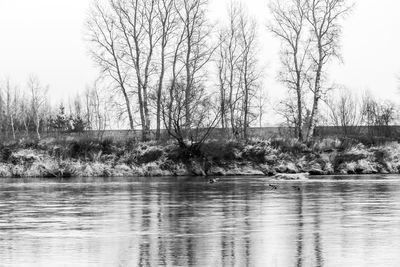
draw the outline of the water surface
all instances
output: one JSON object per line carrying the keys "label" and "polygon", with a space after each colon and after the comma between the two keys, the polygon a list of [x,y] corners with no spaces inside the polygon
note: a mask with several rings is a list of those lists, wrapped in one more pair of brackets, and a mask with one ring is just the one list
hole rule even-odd
{"label": "water surface", "polygon": [[[213,185],[202,178],[159,178],[105,179],[93,178],[61,180],[35,179],[0,179],[0,266],[285,266],[400,266],[400,176],[365,176],[361,177],[329,177],[317,178],[307,181],[275,181],[268,178],[223,178]],[[275,185],[279,189],[273,190],[269,184]]]}

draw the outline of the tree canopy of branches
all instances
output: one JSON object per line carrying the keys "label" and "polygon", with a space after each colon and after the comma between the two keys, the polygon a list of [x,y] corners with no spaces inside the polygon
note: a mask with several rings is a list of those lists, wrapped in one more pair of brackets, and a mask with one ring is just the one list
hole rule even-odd
{"label": "tree canopy of branches", "polygon": [[[286,118],[286,121],[295,127],[298,139],[302,141],[304,135],[303,131],[304,115],[305,110],[304,103],[305,94],[304,89],[307,79],[307,75],[310,68],[308,58],[310,47],[310,39],[307,33],[306,16],[305,10],[306,4],[304,0],[294,0],[286,1],[278,0],[271,3],[269,7],[275,21],[268,26],[271,32],[281,40],[282,44],[281,56],[282,68],[279,74],[279,80],[286,85],[289,91],[289,98],[282,102],[278,111]],[[294,95],[294,101],[290,100]]]}
{"label": "tree canopy of branches", "polygon": [[326,102],[329,109],[329,116],[330,120],[334,126],[341,127],[344,135],[348,136],[350,127],[360,125],[361,116],[359,116],[360,110],[359,105],[355,97],[349,89],[343,88],[339,92],[335,92],[336,96],[332,95]]}
{"label": "tree canopy of branches", "polygon": [[87,23],[88,32],[87,37],[92,46],[91,47],[91,53],[94,60],[100,67],[101,72],[112,80],[117,86],[118,92],[122,94],[125,102],[125,109],[128,115],[130,128],[134,129],[134,122],[130,98],[128,70],[132,67],[124,62],[123,58],[126,57],[123,52],[122,45],[122,36],[117,27],[117,16],[113,14],[96,0],[93,5],[91,13]]}
{"label": "tree canopy of branches", "polygon": [[[174,86],[173,99],[168,99],[170,94],[165,94],[162,103],[166,103],[163,106],[163,121],[168,132],[178,143],[180,147],[184,149],[189,153],[195,155],[199,154],[201,145],[204,143],[219,122],[220,118],[220,110],[213,108],[213,102],[210,95],[205,94],[204,88],[196,88],[196,90],[191,90],[191,94],[190,96],[192,102],[191,109],[188,111],[186,104],[186,87],[184,82],[178,83]],[[191,118],[189,126],[186,116],[187,112],[190,114]]]}
{"label": "tree canopy of branches", "polygon": [[395,118],[395,113],[396,109],[394,103],[389,101],[380,101],[374,98],[370,93],[366,92],[362,98],[361,112],[362,118],[362,123],[366,126],[388,126],[392,123]]}
{"label": "tree canopy of branches", "polygon": [[114,115],[101,91],[96,84],[92,87],[88,87],[84,93],[78,94],[66,103],[60,102],[54,106],[50,105],[49,87],[44,85],[37,76],[31,75],[24,86],[17,86],[10,78],[0,82],[0,137],[17,140],[17,138],[32,138],[41,139],[44,133],[63,132],[68,131],[81,132],[85,130],[102,130],[115,126],[110,124],[109,117]]}
{"label": "tree canopy of branches", "polygon": [[[339,43],[341,35],[341,21],[349,12],[351,7],[346,0],[293,0],[285,1],[277,0],[270,5],[270,9],[273,15],[273,20],[269,27],[270,31],[280,38],[283,44],[282,51],[282,63],[283,67],[280,76],[280,80],[287,85],[289,91],[294,92],[296,101],[291,101],[297,106],[293,110],[296,114],[295,126],[297,130],[298,137],[301,141],[304,137],[308,140],[313,136],[315,127],[318,121],[319,113],[319,103],[329,88],[326,84],[326,72],[327,64],[334,58],[340,58]],[[307,87],[311,93],[311,100],[305,100],[304,87]],[[303,116],[304,112],[303,108],[310,114],[306,122]],[[304,124],[308,126],[304,129]]]}
{"label": "tree canopy of branches", "polygon": [[234,136],[241,138],[247,139],[248,135],[248,127],[257,117],[253,109],[255,105],[253,101],[257,92],[260,88],[260,74],[257,57],[257,26],[255,21],[246,14],[243,7],[237,2],[232,2],[228,9],[228,23],[219,30],[219,42],[217,62],[218,76],[220,95],[221,124],[222,128],[230,127]]}
{"label": "tree canopy of branches", "polygon": [[[185,108],[187,124],[191,123],[191,91],[201,86],[204,67],[210,59],[213,53],[213,47],[209,45],[211,29],[208,24],[205,13],[207,1],[201,0],[106,0],[104,1],[95,1],[88,22],[88,35],[94,60],[99,65],[102,72],[115,82],[119,91],[123,96],[130,123],[130,128],[134,130],[134,112],[135,108],[130,98],[134,97],[140,120],[144,141],[149,138],[151,126],[152,116],[156,117],[156,137],[160,138],[162,94],[169,88],[173,93],[176,80],[185,79]],[[153,101],[155,108],[151,109]],[[171,81],[172,87],[167,82]]]}
{"label": "tree canopy of branches", "polygon": [[323,77],[327,63],[334,58],[340,58],[339,44],[342,28],[340,23],[343,17],[348,14],[352,6],[347,3],[347,0],[307,0],[306,3],[307,16],[306,17],[311,27],[312,35],[312,47],[310,57],[312,60],[312,70],[313,74],[310,78],[310,87],[313,94],[313,101],[310,119],[310,125],[307,134],[307,139],[312,137],[318,118],[318,105],[324,93],[324,88],[328,87],[323,85]]}

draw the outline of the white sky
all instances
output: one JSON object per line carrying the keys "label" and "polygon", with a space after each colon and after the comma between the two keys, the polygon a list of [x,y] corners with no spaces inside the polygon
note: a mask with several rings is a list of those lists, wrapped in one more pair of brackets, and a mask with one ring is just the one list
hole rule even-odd
{"label": "white sky", "polygon": [[[84,24],[91,0],[0,0],[0,77],[9,77],[23,87],[29,74],[37,74],[42,81],[50,85],[50,94],[59,98],[66,97],[84,89],[87,84],[91,84],[96,76],[96,69],[87,52],[87,45],[84,39]],[[352,14],[345,22],[342,43],[343,64],[332,64],[330,76],[333,81],[343,84],[353,90],[358,91],[368,89],[380,97],[395,100],[400,97],[397,92],[398,82],[396,76],[400,74],[400,0],[356,0],[356,6]],[[243,1],[248,7],[250,13],[258,19],[260,27],[260,61],[265,67],[265,87],[270,97],[275,101],[285,93],[281,86],[274,81],[279,67],[278,53],[279,49],[279,43],[266,30],[264,26],[269,15],[267,5],[269,0],[249,0]],[[224,15],[226,5],[230,0],[210,0],[210,6],[211,16],[217,20]]]}

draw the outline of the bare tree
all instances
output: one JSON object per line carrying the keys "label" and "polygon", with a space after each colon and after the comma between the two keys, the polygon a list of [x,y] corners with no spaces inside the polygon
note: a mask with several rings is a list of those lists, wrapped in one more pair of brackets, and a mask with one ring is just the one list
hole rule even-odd
{"label": "bare tree", "polygon": [[[200,156],[200,148],[210,135],[219,122],[220,116],[219,110],[213,109],[213,102],[211,96],[205,93],[204,88],[196,88],[196,90],[191,90],[191,94],[190,96],[193,104],[189,110],[191,119],[189,127],[187,126],[186,109],[186,86],[184,82],[175,84],[173,95],[173,99],[168,99],[169,95],[165,93],[163,104],[163,111],[162,113],[165,126],[170,136],[175,139],[180,147],[185,150],[189,158],[193,156]],[[169,110],[171,105],[167,103],[172,103],[172,110]]]}
{"label": "bare tree", "polygon": [[[83,98],[81,110],[82,113],[81,116],[84,120],[87,129],[94,130],[102,131],[106,129],[109,125],[109,119],[112,115],[115,119],[115,111],[113,103],[114,102],[112,97],[110,97],[108,90],[104,90],[101,86],[98,78],[92,85],[87,87],[83,94],[80,98]],[[116,124],[111,126],[117,126]]]}
{"label": "bare tree", "polygon": [[[180,12],[182,12],[183,6],[183,1],[173,1],[173,10],[171,10],[171,26],[172,28],[169,34],[169,52],[168,54],[172,57],[167,56],[170,61],[169,64],[170,71],[167,84],[167,88],[168,96],[164,95],[161,91],[162,100],[163,99],[160,103],[162,107],[161,111],[165,113],[166,109],[168,113],[166,117],[163,113],[163,119],[172,117],[174,108],[174,96],[177,89],[176,87],[181,84],[180,80],[184,79],[183,78],[182,72],[184,68],[183,60],[184,52],[184,44],[186,39],[185,35],[186,31]],[[168,120],[168,124],[164,120],[164,125],[167,129],[168,133],[173,127],[172,120]],[[165,63],[166,59],[160,59]],[[160,74],[160,78],[165,75],[164,74]],[[162,101],[168,101],[168,103],[162,103]],[[157,98],[158,101],[158,95]]]}
{"label": "bare tree", "polygon": [[88,40],[92,45],[91,50],[91,54],[95,62],[100,66],[102,73],[107,74],[113,81],[117,83],[119,91],[123,96],[125,103],[125,109],[128,115],[130,128],[134,130],[134,122],[130,98],[129,78],[130,66],[126,64],[123,58],[125,53],[122,49],[121,40],[122,36],[118,30],[117,17],[111,13],[109,7],[102,6],[99,1],[95,1],[89,18],[87,22],[88,36]]}
{"label": "bare tree", "polygon": [[29,102],[30,102],[29,98],[26,96],[22,98],[21,99],[19,105],[19,116],[17,116],[21,119],[24,131],[25,131],[26,136],[29,136],[30,128],[29,130],[29,125],[30,125],[32,120],[31,117],[29,106]]}
{"label": "bare tree", "polygon": [[361,111],[363,124],[367,126],[389,126],[393,121],[395,117],[395,110],[396,110],[395,106],[392,102],[388,101],[380,101],[374,98],[370,92],[366,92],[362,98],[362,107]]}
{"label": "bare tree", "polygon": [[140,0],[132,0],[128,1],[116,0],[111,3],[113,11],[118,18],[118,29],[121,33],[122,37],[123,49],[125,56],[126,63],[133,69],[134,85],[138,99],[138,105],[142,130],[142,139],[146,141],[149,137],[151,124],[149,105],[149,99],[152,79],[150,78],[154,75],[155,67],[155,54],[156,48],[161,39],[165,46],[166,39],[162,39],[162,29],[160,32],[160,23],[162,20],[156,19],[160,16],[159,11],[163,11],[159,8],[158,0],[152,0],[148,1]]}
{"label": "bare tree", "polygon": [[258,68],[256,31],[257,27],[255,20],[251,19],[242,11],[239,17],[239,40],[241,55],[239,63],[240,80],[240,84],[243,94],[242,110],[243,118],[242,134],[244,139],[248,139],[248,128],[253,115],[251,112],[251,103],[256,93],[257,89],[260,85],[259,84],[260,73]]}
{"label": "bare tree", "polygon": [[220,30],[220,36],[218,68],[219,82],[220,86],[221,120],[223,129],[227,126],[227,112],[230,116],[230,126],[233,133],[237,132],[236,128],[235,117],[237,102],[235,98],[238,94],[238,84],[239,76],[237,66],[238,68],[238,62],[240,58],[239,43],[239,12],[240,7],[237,2],[234,2],[229,5],[228,12],[228,24]]}
{"label": "bare tree", "polygon": [[30,101],[31,109],[33,120],[35,127],[35,131],[38,139],[41,139],[40,131],[41,123],[43,119],[44,114],[47,102],[47,96],[48,88],[42,85],[39,80],[36,76],[31,75],[28,80],[27,86],[30,93]]}
{"label": "bare tree", "polygon": [[297,114],[296,103],[294,103],[294,98],[290,97],[287,97],[279,102],[276,106],[274,111],[284,119],[284,124],[286,127],[293,128],[295,136],[299,136],[298,130],[298,118]]}
{"label": "bare tree", "polygon": [[183,37],[184,41],[182,47],[182,61],[185,71],[185,116],[187,125],[191,125],[191,111],[192,99],[190,98],[192,91],[199,87],[203,81],[204,75],[204,67],[210,60],[216,48],[210,44],[211,29],[207,22],[206,13],[206,8],[208,4],[208,0],[185,0],[177,11],[183,27]]}
{"label": "bare tree", "polygon": [[360,111],[356,100],[350,90],[344,88],[339,91],[334,92],[338,97],[331,96],[326,102],[330,112],[329,116],[333,125],[341,128],[345,136],[349,134],[349,128],[359,125],[359,119],[360,119],[358,115]]}
{"label": "bare tree", "polygon": [[[279,75],[279,80],[283,82],[289,89],[289,94],[294,93],[296,101],[292,102],[295,106],[289,109],[284,108],[286,116],[289,116],[288,111],[291,110],[295,113],[296,119],[289,120],[295,123],[297,137],[301,142],[304,136],[303,131],[303,124],[304,120],[303,115],[305,107],[303,105],[305,95],[304,86],[307,79],[307,74],[310,67],[307,59],[310,43],[310,39],[308,35],[306,21],[306,1],[302,0],[291,0],[287,1],[277,0],[268,6],[273,16],[273,21],[268,27],[271,32],[280,39],[282,43],[281,60],[283,68]],[[285,101],[284,107],[290,102]]]}
{"label": "bare tree", "polygon": [[259,128],[263,128],[262,127],[263,118],[266,112],[266,107],[268,99],[267,95],[265,95],[262,87],[259,87],[258,89],[258,93],[257,98],[256,105],[258,120]]}
{"label": "bare tree", "polygon": [[339,43],[342,28],[340,23],[344,16],[349,13],[351,6],[347,5],[347,0],[306,0],[306,18],[310,25],[312,33],[312,49],[310,55],[313,65],[313,74],[310,80],[311,86],[311,90],[313,94],[313,103],[311,111],[310,124],[307,134],[307,140],[313,136],[314,130],[318,119],[319,103],[323,94],[324,94],[322,82],[323,75],[327,64],[332,58],[340,58]]}
{"label": "bare tree", "polygon": [[86,87],[84,94],[84,98],[85,114],[85,119],[87,123],[88,126],[86,127],[90,130],[94,129],[92,124],[93,122],[93,117],[94,117],[92,109],[92,104],[91,89],[90,87]]}
{"label": "bare tree", "polygon": [[16,87],[12,85],[10,78],[6,78],[2,87],[0,86],[0,132],[2,129],[6,137],[11,132],[15,140],[14,116],[15,109],[14,102],[16,94]]}
{"label": "bare tree", "polygon": [[227,95],[226,97],[227,91],[227,77],[226,56],[226,52],[223,46],[224,41],[225,39],[225,35],[223,31],[222,30],[219,34],[219,43],[220,43],[218,51],[219,58],[216,60],[217,64],[218,75],[219,91],[219,103],[221,111],[221,123],[222,129],[226,129],[227,127]]}
{"label": "bare tree", "polygon": [[16,139],[16,122],[18,111],[18,100],[19,102],[18,94],[18,90],[16,86],[11,85],[11,83],[10,79],[7,79],[6,89],[7,99],[7,116],[10,126],[12,135],[14,140]]}
{"label": "bare tree", "polygon": [[158,5],[158,19],[161,26],[160,55],[160,69],[159,78],[156,95],[156,131],[156,139],[159,140],[161,133],[161,108],[162,94],[164,82],[167,54],[167,47],[173,38],[173,31],[177,29],[177,20],[178,18],[175,6],[175,0],[159,0]]}
{"label": "bare tree", "polygon": [[256,55],[257,49],[257,26],[254,20],[249,17],[243,7],[239,2],[232,2],[228,8],[228,23],[221,28],[219,35],[220,43],[219,42],[217,65],[220,96],[221,122],[224,129],[227,125],[229,116],[231,131],[235,137],[247,139],[247,129],[256,116],[254,110],[255,105],[251,104],[259,85],[260,72]]}

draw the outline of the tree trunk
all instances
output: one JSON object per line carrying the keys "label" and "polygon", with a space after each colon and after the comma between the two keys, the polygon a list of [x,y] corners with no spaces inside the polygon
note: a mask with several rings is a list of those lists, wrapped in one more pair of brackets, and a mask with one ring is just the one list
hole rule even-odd
{"label": "tree trunk", "polygon": [[162,43],[163,42],[161,53],[161,66],[160,75],[157,93],[157,112],[156,117],[157,122],[156,135],[156,140],[160,140],[161,136],[161,99],[163,83],[164,76],[165,70],[165,46],[166,44],[165,37],[164,35]]}
{"label": "tree trunk", "polygon": [[124,82],[123,83],[124,79],[122,77],[121,68],[120,70],[119,62],[114,50],[114,46],[112,46],[112,53],[116,68],[118,76],[118,81],[120,85],[125,101],[126,106],[128,114],[130,126],[130,129],[133,130],[134,128],[134,122],[131,109],[129,97],[128,97]]}
{"label": "tree trunk", "polygon": [[190,127],[191,120],[190,107],[191,90],[193,90],[191,82],[192,81],[191,64],[191,58],[193,37],[193,33],[194,29],[192,27],[192,22],[194,26],[194,22],[190,21],[190,11],[186,9],[188,8],[186,5],[189,3],[185,3],[186,14],[185,28],[186,32],[186,41],[187,47],[185,61],[186,78],[185,99],[185,111],[186,127]]}
{"label": "tree trunk", "polygon": [[297,95],[297,110],[298,114],[297,129],[297,136],[300,142],[304,141],[303,140],[303,131],[302,126],[303,128],[302,120],[303,122],[302,113],[302,101],[301,90],[299,82],[298,82],[296,91]]}
{"label": "tree trunk", "polygon": [[221,123],[222,129],[225,129],[226,127],[226,117],[225,100],[225,95],[224,90],[225,89],[221,88],[221,104],[220,102],[221,108]]}
{"label": "tree trunk", "polygon": [[247,52],[245,56],[244,71],[244,88],[245,92],[244,103],[244,110],[243,133],[243,137],[246,141],[248,138],[248,122],[249,94],[250,87],[248,81],[248,57]]}
{"label": "tree trunk", "polygon": [[307,143],[314,135],[314,133],[317,121],[318,112],[318,108],[319,96],[316,94],[314,97],[313,107],[312,110],[310,118],[310,124],[308,129],[307,138]]}
{"label": "tree trunk", "polygon": [[243,136],[246,141],[248,138],[248,99],[249,95],[248,88],[246,88],[245,91],[244,108],[244,117],[243,132]]}
{"label": "tree trunk", "polygon": [[191,81],[191,75],[190,62],[191,46],[190,42],[191,42],[190,38],[188,37],[187,43],[188,47],[187,49],[185,66],[186,68],[186,80],[185,99],[185,111],[186,127],[189,127],[190,125],[191,120],[190,115],[191,117],[190,110],[190,96],[192,88]]}
{"label": "tree trunk", "polygon": [[320,83],[321,83],[322,62],[322,58],[321,53],[323,52],[320,52],[320,59],[319,59],[314,88],[314,91],[313,106],[310,118],[310,123],[307,135],[307,141],[309,141],[313,137],[318,117],[318,107],[319,101],[321,97],[320,95],[321,87]]}
{"label": "tree trunk", "polygon": [[134,130],[134,122],[131,109],[130,102],[129,98],[125,90],[123,90],[123,93],[127,109],[130,126],[130,129],[133,130]]}
{"label": "tree trunk", "polygon": [[10,119],[11,127],[13,136],[13,140],[16,140],[15,130],[14,123],[14,119],[12,114],[11,113]]}
{"label": "tree trunk", "polygon": [[38,140],[42,139],[41,138],[40,131],[40,120],[37,114],[36,117],[36,132]]}

